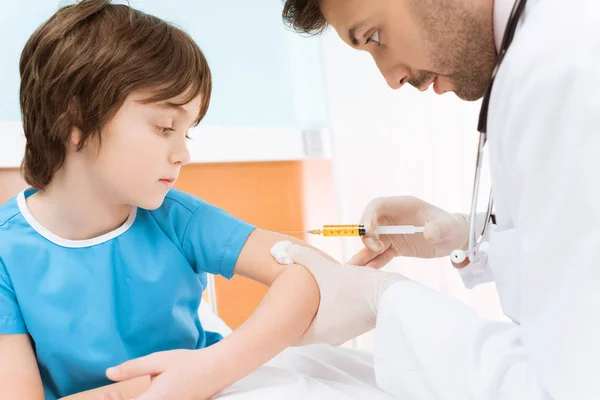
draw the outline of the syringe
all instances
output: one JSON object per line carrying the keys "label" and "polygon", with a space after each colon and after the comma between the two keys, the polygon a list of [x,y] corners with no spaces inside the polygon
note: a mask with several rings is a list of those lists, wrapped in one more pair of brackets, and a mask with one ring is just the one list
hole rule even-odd
{"label": "syringe", "polygon": [[[357,225],[325,225],[320,229],[309,230],[303,232],[311,234],[334,237],[353,236],[368,236],[364,225]],[[389,235],[404,235],[424,232],[424,228],[410,225],[402,225],[400,226],[379,226],[375,228],[374,233],[376,235],[384,234]]]}

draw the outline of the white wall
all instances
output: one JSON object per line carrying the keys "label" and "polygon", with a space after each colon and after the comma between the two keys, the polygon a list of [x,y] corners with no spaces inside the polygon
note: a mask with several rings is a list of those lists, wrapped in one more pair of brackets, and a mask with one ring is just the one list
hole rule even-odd
{"label": "white wall", "polygon": [[[302,38],[285,28],[281,20],[282,1],[278,0],[169,0],[129,0],[130,5],[175,24],[190,34],[203,50],[213,71],[214,89],[211,107],[203,124],[214,126],[255,127],[324,128],[326,124],[326,115],[323,91],[323,81],[318,38]],[[0,104],[0,121],[18,121],[20,117],[18,99],[19,79],[18,66],[20,54],[29,36],[62,5],[73,3],[74,0],[0,0]],[[124,3],[126,0],[113,0],[113,3]]]}
{"label": "white wall", "polygon": [[[281,21],[282,2],[277,0],[258,0],[250,2],[243,0],[198,1],[193,0],[129,0],[130,5],[174,24],[189,33],[205,53],[213,74],[213,94],[210,108],[194,140],[191,144],[192,162],[290,160],[300,160],[309,157],[327,157],[326,151],[315,155],[305,151],[304,128],[316,128],[322,132],[327,122],[319,38],[303,38],[286,28]],[[18,66],[21,52],[30,35],[60,7],[75,0],[0,0],[0,109],[0,168],[18,167],[23,153],[24,140],[20,127]],[[113,0],[113,4],[125,3],[125,0]]]}

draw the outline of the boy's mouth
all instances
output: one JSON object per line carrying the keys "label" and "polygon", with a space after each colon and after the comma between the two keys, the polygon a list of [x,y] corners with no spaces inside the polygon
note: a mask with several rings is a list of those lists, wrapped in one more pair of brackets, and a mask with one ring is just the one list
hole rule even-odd
{"label": "boy's mouth", "polygon": [[172,185],[176,180],[175,178],[162,178],[158,180],[160,181],[160,182],[168,185]]}

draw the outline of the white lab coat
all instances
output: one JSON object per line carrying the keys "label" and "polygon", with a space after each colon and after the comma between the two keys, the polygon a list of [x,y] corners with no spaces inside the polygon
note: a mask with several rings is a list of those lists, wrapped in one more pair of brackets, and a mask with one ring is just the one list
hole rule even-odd
{"label": "white lab coat", "polygon": [[386,292],[381,300],[376,333],[375,365],[378,384],[400,399],[441,400],[485,399],[574,400],[600,399],[600,176],[600,2],[596,0],[529,0],[514,41],[496,80],[492,96],[488,123],[490,168],[496,203],[497,226],[491,230],[488,266],[497,285],[503,310],[513,323],[490,322],[482,319],[460,302],[409,281],[397,283]]}

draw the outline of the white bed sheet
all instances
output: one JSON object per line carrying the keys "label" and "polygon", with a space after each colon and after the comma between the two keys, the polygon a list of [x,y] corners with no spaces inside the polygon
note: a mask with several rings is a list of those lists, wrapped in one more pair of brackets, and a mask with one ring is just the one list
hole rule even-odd
{"label": "white bed sheet", "polygon": [[[248,376],[228,388],[214,398],[221,400],[298,400],[315,399],[338,400],[360,399],[371,400],[393,400],[393,398],[378,388],[375,379],[372,354],[368,351],[344,348],[336,348],[325,345],[314,345],[288,349]],[[218,332],[225,336],[231,333],[231,329],[211,311],[210,307],[204,302],[199,311],[200,319],[205,329]]]}
{"label": "white bed sheet", "polygon": [[344,348],[336,348],[324,345],[313,345],[286,350],[270,362],[245,378],[228,388],[215,398],[221,400],[295,400],[316,399],[339,400],[357,399],[374,400],[394,400],[391,396],[379,389],[375,381],[372,356],[368,351]]}

